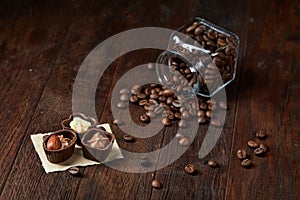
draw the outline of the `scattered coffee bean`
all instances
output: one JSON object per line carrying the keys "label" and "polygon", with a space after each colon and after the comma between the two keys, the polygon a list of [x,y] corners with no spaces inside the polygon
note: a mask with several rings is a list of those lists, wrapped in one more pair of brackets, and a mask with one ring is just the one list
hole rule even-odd
{"label": "scattered coffee bean", "polygon": [[207,121],[205,117],[202,116],[198,118],[198,123],[201,124],[205,124]]}
{"label": "scattered coffee bean", "polygon": [[190,143],[189,138],[185,137],[183,137],[179,139],[179,145],[184,146],[188,146]]}
{"label": "scattered coffee bean", "polygon": [[256,132],[256,137],[260,139],[262,139],[266,138],[267,135],[266,130],[260,130]]}
{"label": "scattered coffee bean", "polygon": [[162,120],[162,124],[165,126],[170,126],[171,124],[170,120],[167,118],[163,118]]}
{"label": "scattered coffee bean", "polygon": [[245,168],[247,168],[251,166],[252,164],[251,160],[249,159],[244,159],[241,163],[241,165]]}
{"label": "scattered coffee bean", "polygon": [[143,122],[149,122],[150,121],[150,117],[148,115],[144,114],[143,114],[140,116],[140,120]]}
{"label": "scattered coffee bean", "polygon": [[189,174],[195,174],[196,172],[196,167],[192,164],[188,164],[184,167],[184,171]]}
{"label": "scattered coffee bean", "polygon": [[263,149],[264,152],[267,152],[268,148],[266,144],[262,143],[260,143],[259,146],[259,148]]}
{"label": "scattered coffee bean", "polygon": [[74,176],[80,176],[80,169],[77,167],[70,167],[68,170],[69,173]]}
{"label": "scattered coffee bean", "polygon": [[157,189],[161,189],[162,188],[162,184],[159,180],[155,179],[156,180],[153,180],[151,185],[152,185],[153,188]]}
{"label": "scattered coffee bean", "polygon": [[246,150],[240,149],[239,149],[236,154],[237,157],[242,160],[246,159],[248,156]]}
{"label": "scattered coffee bean", "polygon": [[258,147],[258,149],[257,147],[254,151],[254,154],[259,156],[264,154],[265,152],[263,148]]}
{"label": "scattered coffee bean", "polygon": [[214,160],[209,160],[208,162],[208,166],[213,167],[211,168],[216,168],[218,165],[218,163]]}
{"label": "scattered coffee bean", "polygon": [[253,148],[257,148],[258,146],[259,145],[255,142],[251,140],[250,139],[247,143],[249,147]]}
{"label": "scattered coffee bean", "polygon": [[134,142],[135,139],[133,139],[135,138],[130,135],[125,135],[124,134],[123,139],[125,142],[130,142],[128,143],[133,142]]}

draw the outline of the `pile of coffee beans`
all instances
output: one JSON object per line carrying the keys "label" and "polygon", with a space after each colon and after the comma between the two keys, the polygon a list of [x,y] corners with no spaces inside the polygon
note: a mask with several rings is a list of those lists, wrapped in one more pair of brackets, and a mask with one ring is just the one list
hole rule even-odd
{"label": "pile of coffee beans", "polygon": [[[257,156],[264,156],[268,149],[267,145],[261,141],[261,140],[265,139],[267,135],[266,130],[258,130],[255,135],[260,140],[257,142],[253,140],[249,140],[247,143],[248,146],[253,150],[253,154]],[[245,149],[239,149],[236,154],[237,158],[241,160],[241,165],[246,168],[248,168],[252,166],[252,162],[250,159],[250,157]]]}
{"label": "pile of coffee beans", "polygon": [[[162,115],[162,124],[165,126],[171,126],[171,121],[178,121],[178,126],[183,128],[187,126],[187,121],[193,117],[197,117],[199,124],[204,124],[210,120],[212,125],[217,126],[221,125],[218,119],[213,117],[213,111],[217,109],[227,109],[227,104],[221,101],[217,103],[216,101],[212,99],[198,98],[198,103],[199,109],[196,102],[187,102],[179,96],[177,97],[172,90],[164,86],[157,84],[149,84],[142,86],[138,85],[134,85],[130,90],[128,88],[124,88],[120,90],[119,102],[116,106],[120,109],[126,108],[125,102],[128,101],[133,104],[143,107],[145,112],[139,117],[140,122],[149,123],[152,119]],[[121,125],[121,123],[118,119],[113,122],[118,125]]]}
{"label": "pile of coffee beans", "polygon": [[186,26],[184,29],[180,30],[196,41],[205,49],[209,50],[212,58],[213,63],[217,66],[222,76],[224,83],[233,78],[234,72],[234,67],[237,54],[237,40],[230,34],[217,29],[218,28],[211,28],[211,26],[207,24],[198,21],[194,21],[191,25]]}

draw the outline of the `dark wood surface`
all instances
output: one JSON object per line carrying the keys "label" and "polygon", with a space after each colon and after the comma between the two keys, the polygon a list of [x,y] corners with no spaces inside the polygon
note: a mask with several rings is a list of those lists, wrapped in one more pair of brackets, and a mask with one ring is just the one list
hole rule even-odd
{"label": "dark wood surface", "polygon": [[[2,0],[0,4],[0,148],[0,199],[279,199],[300,199],[300,122],[300,31],[300,4],[298,0],[276,1],[265,0],[255,1],[216,1],[173,0],[163,1],[85,1],[81,0],[63,1]],[[185,154],[169,166],[153,172],[138,174],[121,172],[103,165],[81,168],[82,178],[74,177],[66,172],[59,172],[46,174],[30,140],[30,134],[60,129],[60,122],[72,112],[72,88],[80,65],[91,50],[102,41],[117,33],[134,28],[151,26],[176,29],[189,21],[197,15],[234,32],[240,36],[241,42],[237,74],[236,80],[226,88],[229,109],[227,113],[226,122],[218,143],[205,159],[215,159],[220,165],[215,169],[209,168],[197,156],[207,125],[199,126],[199,135]],[[112,124],[113,118],[110,109],[111,91],[122,74],[135,66],[155,60],[157,51],[140,51],[139,53],[133,52],[119,58],[105,72],[97,89],[96,102],[99,122],[108,122]],[[265,157],[251,157],[255,165],[250,169],[245,169],[240,166],[240,161],[234,156],[238,148],[246,148],[247,140],[254,138],[254,132],[260,129],[267,129],[268,137],[264,142],[270,147]],[[136,143],[127,144],[122,141],[123,133],[117,126],[111,125],[121,148],[136,152],[148,152],[166,145],[172,136],[173,127],[168,128],[151,140],[140,140]],[[194,163],[200,172],[192,177],[184,172],[183,167],[188,163]],[[151,181],[155,178],[163,182],[163,188],[159,190],[151,189]],[[139,113],[133,112],[133,116]]]}

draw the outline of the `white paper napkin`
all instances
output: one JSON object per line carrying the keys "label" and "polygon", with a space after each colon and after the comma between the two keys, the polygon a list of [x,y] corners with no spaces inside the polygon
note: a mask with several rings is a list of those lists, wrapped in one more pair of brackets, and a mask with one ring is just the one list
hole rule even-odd
{"label": "white paper napkin", "polygon": [[[80,146],[76,145],[75,147],[74,154],[67,160],[63,162],[55,164],[48,161],[42,145],[43,143],[43,136],[47,134],[51,134],[52,132],[47,133],[32,134],[31,139],[35,149],[38,154],[40,159],[42,163],[42,165],[46,173],[54,172],[59,171],[64,171],[74,166],[85,166],[101,164],[100,162],[97,162],[87,159],[83,156],[82,149]],[[110,153],[104,162],[108,162],[113,160],[118,159],[124,158],[116,141],[113,144],[112,149]],[[106,130],[106,131],[111,133],[111,130],[109,124],[101,124]]]}

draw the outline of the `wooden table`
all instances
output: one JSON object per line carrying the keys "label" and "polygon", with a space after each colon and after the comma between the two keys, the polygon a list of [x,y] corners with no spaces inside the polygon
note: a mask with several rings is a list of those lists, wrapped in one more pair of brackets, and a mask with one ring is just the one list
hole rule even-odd
{"label": "wooden table", "polygon": [[[0,103],[0,153],[0,199],[234,199],[300,199],[300,141],[299,137],[300,129],[300,80],[300,4],[298,0],[276,1],[265,0],[255,1],[216,1],[175,1],[93,1],[89,2],[81,0],[67,1],[2,0],[0,6]],[[81,168],[82,178],[74,177],[67,172],[45,173],[38,156],[30,140],[30,134],[61,129],[60,122],[72,112],[72,89],[77,72],[84,59],[96,45],[113,35],[126,30],[149,26],[176,29],[196,16],[200,16],[239,35],[241,42],[236,80],[226,88],[229,109],[227,113],[226,122],[217,144],[205,159],[215,159],[220,165],[215,170],[209,167],[197,156],[207,125],[200,126],[198,135],[186,153],[173,163],[162,169],[147,173],[127,173],[112,169],[104,165]],[[99,121],[112,123],[113,119],[110,109],[110,92],[120,76],[134,66],[156,60],[157,50],[149,53],[142,50],[124,55],[111,64],[103,76],[96,95],[96,108]],[[254,132],[260,129],[266,129],[269,134],[265,142],[270,148],[264,158],[251,156],[254,166],[250,169],[245,169],[240,166],[240,162],[235,156],[237,149],[247,148],[247,141],[254,138]],[[121,139],[124,134],[117,126],[111,125],[121,148],[135,152],[148,152],[166,145],[172,126],[151,140],[138,139],[136,143],[128,144]],[[188,163],[193,163],[200,171],[196,176],[190,176],[184,172],[183,167]],[[151,188],[151,181],[155,178],[161,180],[163,188],[159,190]]]}

